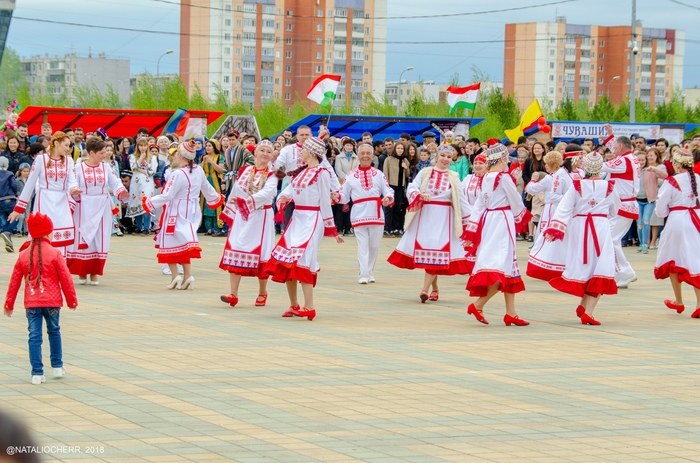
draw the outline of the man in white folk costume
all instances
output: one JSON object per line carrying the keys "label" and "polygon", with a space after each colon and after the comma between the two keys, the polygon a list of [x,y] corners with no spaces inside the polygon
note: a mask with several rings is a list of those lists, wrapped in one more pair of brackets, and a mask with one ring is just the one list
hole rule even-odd
{"label": "man in white folk costume", "polygon": [[364,143],[358,147],[359,167],[349,171],[346,176],[340,192],[331,194],[333,201],[342,204],[353,202],[351,213],[351,222],[356,238],[358,247],[359,277],[359,284],[375,283],[374,269],[383,232],[385,219],[382,206],[391,206],[394,201],[394,191],[389,186],[383,172],[371,166],[374,156],[373,145]]}

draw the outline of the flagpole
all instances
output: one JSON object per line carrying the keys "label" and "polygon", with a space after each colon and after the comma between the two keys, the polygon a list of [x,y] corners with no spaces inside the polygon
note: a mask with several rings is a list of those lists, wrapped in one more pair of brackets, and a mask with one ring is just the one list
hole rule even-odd
{"label": "flagpole", "polygon": [[332,99],[328,115],[326,122],[326,128],[327,126],[329,133],[329,137],[330,135],[330,129],[329,125],[332,114],[332,113],[334,102],[335,99]]}

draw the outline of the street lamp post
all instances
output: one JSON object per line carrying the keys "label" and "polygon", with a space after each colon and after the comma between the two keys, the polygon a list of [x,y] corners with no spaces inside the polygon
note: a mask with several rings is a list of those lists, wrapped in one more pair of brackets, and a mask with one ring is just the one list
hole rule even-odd
{"label": "street lamp post", "polygon": [[606,94],[609,101],[610,99],[610,85],[612,82],[620,79],[620,76],[614,76],[608,83],[607,87],[607,91]]}
{"label": "street lamp post", "polygon": [[398,85],[398,102],[397,113],[400,113],[401,107],[401,93],[402,77],[405,72],[413,70],[414,68],[413,66],[409,66],[400,73],[400,75]]}
{"label": "street lamp post", "polygon": [[157,79],[159,76],[159,68],[160,60],[166,55],[174,53],[174,50],[170,49],[166,51],[158,58],[157,63],[157,75],[156,73]]}

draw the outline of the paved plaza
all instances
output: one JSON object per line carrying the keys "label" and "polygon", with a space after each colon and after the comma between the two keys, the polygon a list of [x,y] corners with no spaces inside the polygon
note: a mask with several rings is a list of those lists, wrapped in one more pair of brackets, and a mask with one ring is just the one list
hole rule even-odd
{"label": "paved plaza", "polygon": [[[194,263],[195,291],[167,291],[150,237],[127,236],[114,239],[105,274],[98,287],[76,285],[80,303],[76,313],[63,309],[61,321],[67,377],[54,381],[48,368],[46,384],[31,386],[27,347],[27,326],[20,302],[13,318],[0,321],[0,407],[24,419],[41,445],[78,447],[81,453],[67,451],[43,455],[44,461],[82,462],[330,462],[414,463],[471,462],[700,462],[700,372],[698,365],[700,321],[689,318],[694,302],[690,288],[684,288],[689,308],[682,316],[665,308],[662,301],[671,295],[669,282],[653,280],[654,250],[646,256],[625,248],[640,280],[616,296],[603,298],[595,314],[602,326],[582,326],[575,314],[576,298],[553,291],[546,284],[526,278],[527,291],[515,298],[520,315],[533,323],[527,327],[503,326],[503,297],[497,296],[484,312],[491,325],[482,325],[464,313],[469,301],[465,277],[440,277],[440,301],[421,305],[418,299],[423,274],[392,268],[385,261],[398,239],[384,238],[374,285],[357,285],[354,237],[339,245],[325,238],[320,254],[322,270],[316,292],[317,319],[280,318],[288,303],[284,285],[270,282],[267,308],[253,308],[258,283],[244,278],[239,307],[231,308],[219,301],[219,295],[228,293],[228,274],[218,269],[224,238],[201,237],[204,258]],[[4,292],[16,254],[1,255],[0,281]],[[521,267],[525,268],[528,242],[517,243]],[[44,362],[48,364],[48,341],[44,340]]]}

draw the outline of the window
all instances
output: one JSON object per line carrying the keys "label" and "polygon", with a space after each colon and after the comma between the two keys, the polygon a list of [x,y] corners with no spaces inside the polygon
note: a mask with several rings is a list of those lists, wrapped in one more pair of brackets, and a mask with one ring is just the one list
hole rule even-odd
{"label": "window", "polygon": [[236,21],[236,26],[240,28],[241,26],[241,21],[239,20]]}
{"label": "window", "polygon": [[261,89],[261,96],[265,98],[268,98],[272,96],[272,90],[267,90],[263,89],[262,91]]}
{"label": "window", "polygon": [[595,46],[595,39],[591,39],[591,45],[594,46]]}
{"label": "window", "polygon": [[224,36],[224,40],[226,41],[230,41],[231,39],[231,34],[229,33],[225,33]]}
{"label": "window", "polygon": [[606,46],[605,45],[605,44],[604,40],[600,40],[599,42],[599,46],[602,47]]}
{"label": "window", "polygon": [[263,33],[262,36],[262,41],[267,42],[273,42],[275,41],[275,37],[273,33]]}
{"label": "window", "polygon": [[590,44],[590,37],[582,37],[581,41],[581,45],[584,46],[589,46]]}
{"label": "window", "polygon": [[231,48],[229,47],[225,47],[224,50],[224,54],[229,55],[231,54]]}
{"label": "window", "polygon": [[320,66],[316,66],[316,73],[319,73],[319,75],[322,71],[322,67]]}
{"label": "window", "polygon": [[563,69],[563,63],[560,62],[559,65],[559,69]]}
{"label": "window", "polygon": [[656,68],[656,72],[659,73],[663,74],[666,71],[665,66],[661,65],[657,65]]}
{"label": "window", "polygon": [[235,82],[238,83],[240,83],[240,76],[236,76],[235,78]]}
{"label": "window", "polygon": [[224,83],[229,83],[230,81],[230,77],[228,76],[224,76],[224,80],[223,78]]}
{"label": "window", "polygon": [[289,101],[291,99],[290,97],[290,93],[285,93],[285,100]]}
{"label": "window", "polygon": [[553,49],[551,49],[549,55],[552,57],[556,56],[555,55],[555,50]]}
{"label": "window", "polygon": [[317,9],[317,17],[322,18],[323,16],[323,10],[319,9],[318,11]]}
{"label": "window", "polygon": [[274,14],[274,5],[263,5],[263,14]]}
{"label": "window", "polygon": [[292,71],[292,67],[288,65],[288,66],[285,67],[285,72],[290,72]]}
{"label": "window", "polygon": [[346,66],[343,64],[334,64],[333,71],[333,72],[338,73],[345,73],[346,71]]}
{"label": "window", "polygon": [[231,67],[231,62],[227,61],[225,61],[224,64],[224,69],[230,69]]}
{"label": "window", "polygon": [[248,27],[255,27],[256,25],[255,19],[250,18],[246,18],[245,20],[244,18],[244,25]]}
{"label": "window", "polygon": [[316,59],[322,59],[322,52],[316,52]]}
{"label": "window", "polygon": [[604,78],[599,78],[599,82],[597,83],[602,84],[604,83]]}
{"label": "window", "polygon": [[285,86],[289,87],[290,85],[291,87],[291,79],[285,79]]}
{"label": "window", "polygon": [[287,16],[293,16],[293,11],[291,10],[287,10]]}
{"label": "window", "polygon": [[317,31],[322,32],[323,30],[323,25],[321,24],[317,24]]}
{"label": "window", "polygon": [[247,46],[243,47],[243,55],[246,56],[255,56],[255,47],[254,47]]}
{"label": "window", "polygon": [[329,52],[327,54],[327,59],[330,60],[332,59],[332,54],[333,53]]}
{"label": "window", "polygon": [[651,72],[651,65],[642,65],[641,68],[642,72]]}
{"label": "window", "polygon": [[254,69],[255,67],[255,62],[253,61],[243,61],[243,68],[244,70],[249,69]]}
{"label": "window", "polygon": [[333,53],[335,53],[335,59],[345,59],[345,51],[343,50],[337,50]]}
{"label": "window", "polygon": [[580,82],[586,83],[589,82],[589,75],[580,75]]}
{"label": "window", "polygon": [[286,26],[286,30],[289,31],[293,30],[292,29],[292,24],[290,23],[289,22]]}
{"label": "window", "polygon": [[361,60],[362,58],[363,52],[359,51],[353,51],[352,54],[352,59],[354,59]]}
{"label": "window", "polygon": [[601,65],[598,70],[600,71],[598,72],[602,72],[604,71],[604,67],[605,66]]}
{"label": "window", "polygon": [[228,5],[225,5],[225,11],[229,11],[230,13],[231,9],[231,5],[230,4],[226,4]]}
{"label": "window", "polygon": [[566,56],[575,56],[576,54],[576,49],[572,48],[567,48],[566,51]]}
{"label": "window", "polygon": [[335,16],[338,17],[347,17],[347,9],[345,8],[336,8],[335,12]]}
{"label": "window", "polygon": [[550,44],[556,44],[556,38],[554,37],[550,37]]}
{"label": "window", "polygon": [[549,94],[552,95],[554,94],[554,89],[553,87],[549,87]]}
{"label": "window", "polygon": [[333,26],[334,25],[330,24],[328,26],[328,31],[331,32],[333,31]]}
{"label": "window", "polygon": [[246,89],[242,92],[243,99],[244,98],[254,98],[255,95],[254,90]]}
{"label": "window", "polygon": [[367,75],[368,75],[368,68],[364,68],[364,74]]}
{"label": "window", "polygon": [[224,25],[227,26],[231,26],[231,19],[225,19],[224,21]]}
{"label": "window", "polygon": [[274,56],[274,48],[267,48],[263,47],[262,50],[262,56]]}
{"label": "window", "polygon": [[331,72],[331,66],[326,66],[326,72],[329,73]]}
{"label": "window", "polygon": [[264,20],[263,21],[263,27],[268,28],[274,28],[274,20],[268,19]]}
{"label": "window", "polygon": [[333,39],[329,38],[327,40],[327,44],[328,46],[332,46],[333,44]]}
{"label": "window", "polygon": [[255,40],[256,38],[256,33],[254,32],[244,32],[243,35],[243,39],[246,40]]}
{"label": "window", "polygon": [[552,82],[554,81],[554,75],[549,75],[549,81]]}
{"label": "window", "polygon": [[276,58],[280,58],[281,54],[280,56],[280,51],[278,50],[276,51],[275,52],[275,56]]}
{"label": "window", "polygon": [[286,40],[286,44],[291,45],[292,43],[292,38],[290,37],[289,36]]}
{"label": "window", "polygon": [[264,84],[272,84],[273,82],[273,77],[271,76],[261,76],[261,82]]}
{"label": "window", "polygon": [[241,64],[240,62],[236,62],[236,69],[240,69],[239,70],[241,69]]}
{"label": "window", "polygon": [[558,81],[561,83],[563,80],[563,76],[561,75],[558,76]]}
{"label": "window", "polygon": [[369,61],[369,55],[365,55],[365,61]]}
{"label": "window", "polygon": [[255,4],[247,3],[245,4],[244,5],[244,12],[256,12],[256,6]]}
{"label": "window", "polygon": [[317,37],[316,44],[320,46],[323,45],[323,39],[319,37],[318,39]]}
{"label": "window", "polygon": [[555,64],[554,62],[550,62],[549,64],[549,68],[551,69],[555,69]]}
{"label": "window", "polygon": [[604,53],[600,53],[599,55],[599,59],[604,59]]}
{"label": "window", "polygon": [[246,74],[244,75],[243,76],[243,83],[255,83],[256,79],[256,76],[251,74],[251,75]]}
{"label": "window", "polygon": [[370,29],[371,28],[367,27],[365,29],[365,34],[368,35],[370,34]]}
{"label": "window", "polygon": [[291,51],[287,51],[285,55],[286,58],[292,58],[292,53]]}

